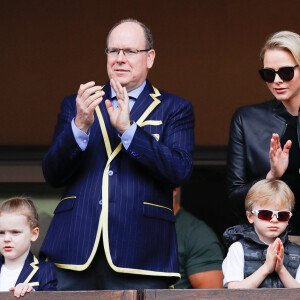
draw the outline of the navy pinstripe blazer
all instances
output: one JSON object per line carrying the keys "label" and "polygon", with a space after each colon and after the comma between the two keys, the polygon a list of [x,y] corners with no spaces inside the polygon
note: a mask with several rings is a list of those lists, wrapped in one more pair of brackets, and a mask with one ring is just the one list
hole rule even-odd
{"label": "navy pinstripe blazer", "polygon": [[[15,285],[15,286],[20,283],[27,283],[33,287],[37,291],[55,291],[58,289],[56,288],[57,284],[56,273],[54,265],[50,262],[42,261],[44,260],[38,260],[30,251],[26,259],[23,267]],[[4,257],[1,257],[0,262],[0,271],[4,261]]]}
{"label": "navy pinstripe blazer", "polygon": [[[194,118],[192,106],[189,102],[177,96],[157,90],[148,82],[130,112],[131,119],[137,123],[137,129],[130,146],[127,150],[120,144],[120,138],[111,123],[103,99],[96,111],[94,124],[90,127],[90,136],[87,148],[82,152],[75,141],[70,124],[76,113],[75,95],[64,99],[58,119],[52,144],[43,161],[43,170],[46,181],[55,186],[65,186],[64,194],[54,213],[53,219],[41,249],[41,254],[48,257],[59,267],[74,270],[84,270],[89,266],[95,254],[102,234],[106,256],[109,264],[117,272],[175,277],[179,277],[177,258],[177,248],[172,201],[172,188],[181,185],[188,180],[192,170],[192,154],[194,146]],[[108,83],[104,88],[106,97],[110,99],[110,87]]]}

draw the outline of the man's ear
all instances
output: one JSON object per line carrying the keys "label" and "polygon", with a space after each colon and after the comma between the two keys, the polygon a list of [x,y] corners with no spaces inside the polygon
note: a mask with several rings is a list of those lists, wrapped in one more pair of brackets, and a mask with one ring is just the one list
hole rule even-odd
{"label": "man's ear", "polygon": [[152,68],[154,62],[155,56],[155,51],[156,50],[152,49],[148,51],[147,54],[147,68],[150,69]]}
{"label": "man's ear", "polygon": [[254,222],[253,217],[255,216],[248,211],[246,211],[246,215],[248,220],[250,224],[253,224]]}
{"label": "man's ear", "polygon": [[32,229],[32,231],[31,242],[35,242],[37,239],[39,235],[39,227],[36,227]]}

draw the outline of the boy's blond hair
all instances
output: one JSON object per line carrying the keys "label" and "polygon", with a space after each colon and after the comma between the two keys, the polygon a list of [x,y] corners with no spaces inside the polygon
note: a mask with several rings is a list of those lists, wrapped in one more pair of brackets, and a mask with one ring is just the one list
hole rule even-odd
{"label": "boy's blond hair", "polygon": [[251,187],[247,194],[245,201],[245,207],[246,211],[252,211],[254,204],[259,204],[263,206],[269,203],[280,206],[288,206],[290,211],[292,211],[294,207],[295,203],[295,198],[293,193],[287,184],[280,180],[269,179],[265,179],[258,182]]}
{"label": "boy's blond hair", "polygon": [[28,219],[29,224],[32,229],[35,228],[39,226],[38,215],[37,211],[33,203],[30,199],[23,197],[14,197],[3,201],[0,205],[0,215],[3,213],[14,213],[23,215],[27,217]]}

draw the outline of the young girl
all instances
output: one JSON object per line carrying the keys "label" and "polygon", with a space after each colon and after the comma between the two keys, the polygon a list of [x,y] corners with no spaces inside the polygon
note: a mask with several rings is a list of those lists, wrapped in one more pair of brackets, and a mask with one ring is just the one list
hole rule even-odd
{"label": "young girl", "polygon": [[3,256],[0,262],[0,291],[14,291],[14,295],[18,298],[34,290],[39,291],[52,290],[56,290],[57,280],[54,266],[51,262],[40,261],[30,253],[31,243],[37,240],[39,234],[38,219],[38,215],[35,206],[31,200],[24,198],[12,198],[5,201],[0,204],[0,252]]}

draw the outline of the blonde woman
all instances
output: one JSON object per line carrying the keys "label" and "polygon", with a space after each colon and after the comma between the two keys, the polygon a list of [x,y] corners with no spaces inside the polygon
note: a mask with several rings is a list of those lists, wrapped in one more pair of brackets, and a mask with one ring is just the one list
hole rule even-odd
{"label": "blonde woman", "polygon": [[300,83],[300,35],[289,31],[282,31],[274,34],[267,40],[261,52],[261,59],[262,67],[259,73],[274,97],[272,100],[259,104],[239,108],[233,116],[231,124],[228,152],[228,174],[227,174],[229,198],[236,211],[243,215],[243,206],[246,195],[251,186],[261,179],[280,179],[287,183],[294,193],[296,199],[296,205],[293,218],[290,223],[292,227],[291,234],[300,236],[300,206],[297,201],[300,197],[300,177],[299,172],[300,168],[299,129]]}

